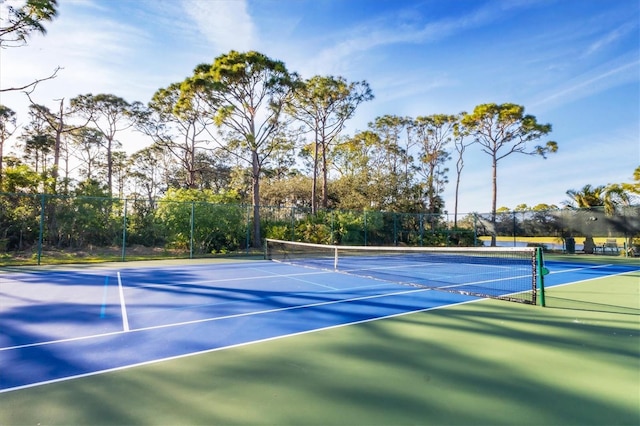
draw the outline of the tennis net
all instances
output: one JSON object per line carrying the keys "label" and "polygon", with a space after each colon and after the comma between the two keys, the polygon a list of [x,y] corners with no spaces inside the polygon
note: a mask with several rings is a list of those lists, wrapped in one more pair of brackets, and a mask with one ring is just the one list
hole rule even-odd
{"label": "tennis net", "polygon": [[442,247],[390,247],[326,245],[267,239],[265,245],[265,259],[303,266],[330,270],[390,282],[414,286],[531,304],[536,304],[538,278],[542,261],[541,254],[536,248],[530,247],[517,248],[493,247],[454,248]]}

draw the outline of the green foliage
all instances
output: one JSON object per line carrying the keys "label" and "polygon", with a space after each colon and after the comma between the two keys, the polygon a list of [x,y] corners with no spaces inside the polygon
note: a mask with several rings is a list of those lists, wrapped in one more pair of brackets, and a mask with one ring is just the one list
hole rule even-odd
{"label": "green foliage", "polygon": [[210,190],[176,189],[171,189],[159,203],[156,213],[157,219],[163,223],[166,233],[165,237],[168,247],[184,250],[193,248],[196,253],[202,254],[235,251],[241,248],[246,236],[246,210],[242,205],[228,203],[236,200],[236,194],[230,193],[218,194]]}
{"label": "green foliage", "polygon": [[[44,23],[52,20],[57,14],[57,0],[26,0],[23,5],[19,7],[15,7],[10,4],[6,6],[6,16],[4,10],[1,11],[3,16],[3,25],[0,29],[0,48],[20,46],[25,43],[27,39],[33,32],[46,33]],[[3,6],[4,1],[1,1],[0,6]]]}
{"label": "green foliage", "polygon": [[120,201],[107,198],[80,197],[73,200],[73,208],[74,214],[73,229],[76,236],[76,242],[77,247],[83,247],[88,244],[104,247],[121,245],[121,234],[117,231],[122,227],[121,209],[121,205]]}
{"label": "green foliage", "polygon": [[313,136],[312,148],[302,152],[309,156],[313,171],[312,176],[314,183],[311,196],[311,205],[314,213],[317,209],[316,181],[320,172],[322,176],[322,208],[328,208],[328,173],[330,157],[334,141],[343,129],[345,122],[353,116],[358,105],[363,102],[373,99],[372,91],[366,81],[349,83],[342,77],[331,77],[315,76],[296,86],[292,96],[288,99],[286,110],[304,124],[306,128]]}
{"label": "green foliage", "polygon": [[295,73],[289,73],[284,63],[270,58],[263,54],[253,51],[241,53],[233,50],[228,53],[217,57],[210,66],[203,64],[195,68],[194,75],[185,81],[182,87],[187,94],[205,90],[210,94],[209,104],[212,110],[215,124],[223,130],[229,132],[229,138],[225,148],[237,154],[239,158],[251,165],[252,191],[252,205],[255,206],[253,221],[253,245],[258,249],[261,245],[261,236],[259,211],[260,197],[259,191],[263,165],[272,156],[283,150],[281,136],[286,126],[282,116],[285,101],[295,86],[298,78]]}
{"label": "green foliage", "polygon": [[297,240],[307,242],[321,244],[332,244],[332,232],[331,227],[323,223],[316,223],[311,220],[310,220],[297,224],[295,232]]}
{"label": "green foliage", "polygon": [[8,195],[0,197],[0,251],[11,250],[22,250],[33,245],[37,241],[39,226],[39,201],[36,197],[30,196]]}
{"label": "green foliage", "polygon": [[270,223],[263,225],[263,228],[266,238],[282,240],[290,240],[292,236],[292,233],[290,224],[274,223]]}
{"label": "green foliage", "polygon": [[23,164],[19,164],[11,167],[7,167],[4,171],[3,186],[6,192],[15,193],[21,192],[28,193],[37,193],[42,180],[40,175],[28,166]]}

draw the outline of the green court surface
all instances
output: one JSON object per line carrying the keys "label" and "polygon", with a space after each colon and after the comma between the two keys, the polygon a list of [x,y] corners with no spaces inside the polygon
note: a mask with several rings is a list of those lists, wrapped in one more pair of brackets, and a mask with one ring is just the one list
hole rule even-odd
{"label": "green court surface", "polygon": [[[636,425],[640,423],[640,272],[548,289],[548,308],[497,301],[483,301],[274,340],[0,394],[0,425],[42,424],[140,424],[397,425],[405,424],[474,425]],[[572,305],[567,300],[580,301]]]}

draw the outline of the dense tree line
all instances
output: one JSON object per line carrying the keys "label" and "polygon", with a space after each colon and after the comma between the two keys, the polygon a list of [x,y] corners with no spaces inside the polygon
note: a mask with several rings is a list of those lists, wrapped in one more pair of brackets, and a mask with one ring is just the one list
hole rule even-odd
{"label": "dense tree line", "polygon": [[[253,207],[252,242],[257,247],[261,242],[260,206],[291,206],[317,213],[319,209],[347,209],[429,214],[428,227],[434,230],[445,207],[441,195],[449,182],[450,164],[455,163],[456,201],[453,220],[457,227],[457,191],[471,144],[491,157],[493,194],[491,222],[495,227],[497,215],[498,162],[513,153],[544,157],[558,149],[555,141],[530,146],[551,132],[551,125],[540,123],[521,106],[509,103],[479,105],[471,112],[410,117],[387,115],[373,119],[366,130],[344,135],[345,124],[354,114],[359,105],[375,96],[367,81],[351,82],[340,76],[316,76],[306,79],[287,69],[286,65],[261,53],[229,51],[208,64],[196,65],[191,76],[158,89],[149,102],[130,102],[114,94],[84,94],[58,101],[50,108],[31,99],[38,79],[25,91],[31,102],[28,124],[17,130],[15,112],[8,106],[0,105],[0,192],[117,198],[144,199],[149,207],[181,190],[195,198],[196,191],[206,191],[227,202],[243,203]],[[57,5],[55,0],[28,0],[24,8],[11,10],[15,26],[2,28],[2,45],[25,43],[30,32],[44,32],[43,23],[54,19]],[[122,148],[124,144],[145,147],[129,155]],[[9,141],[13,140],[14,151],[5,152]]]}

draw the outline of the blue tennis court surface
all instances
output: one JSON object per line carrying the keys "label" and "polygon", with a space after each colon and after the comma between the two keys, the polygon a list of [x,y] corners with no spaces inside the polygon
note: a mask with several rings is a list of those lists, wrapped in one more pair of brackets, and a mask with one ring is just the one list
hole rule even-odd
{"label": "blue tennis court surface", "polygon": [[[323,329],[410,313],[477,300],[470,296],[420,288],[340,273],[266,261],[148,268],[87,268],[65,271],[11,272],[0,274],[0,392],[174,358]],[[638,267],[620,265],[590,265],[574,263],[546,262],[551,273],[546,279],[547,287],[633,271]]]}

